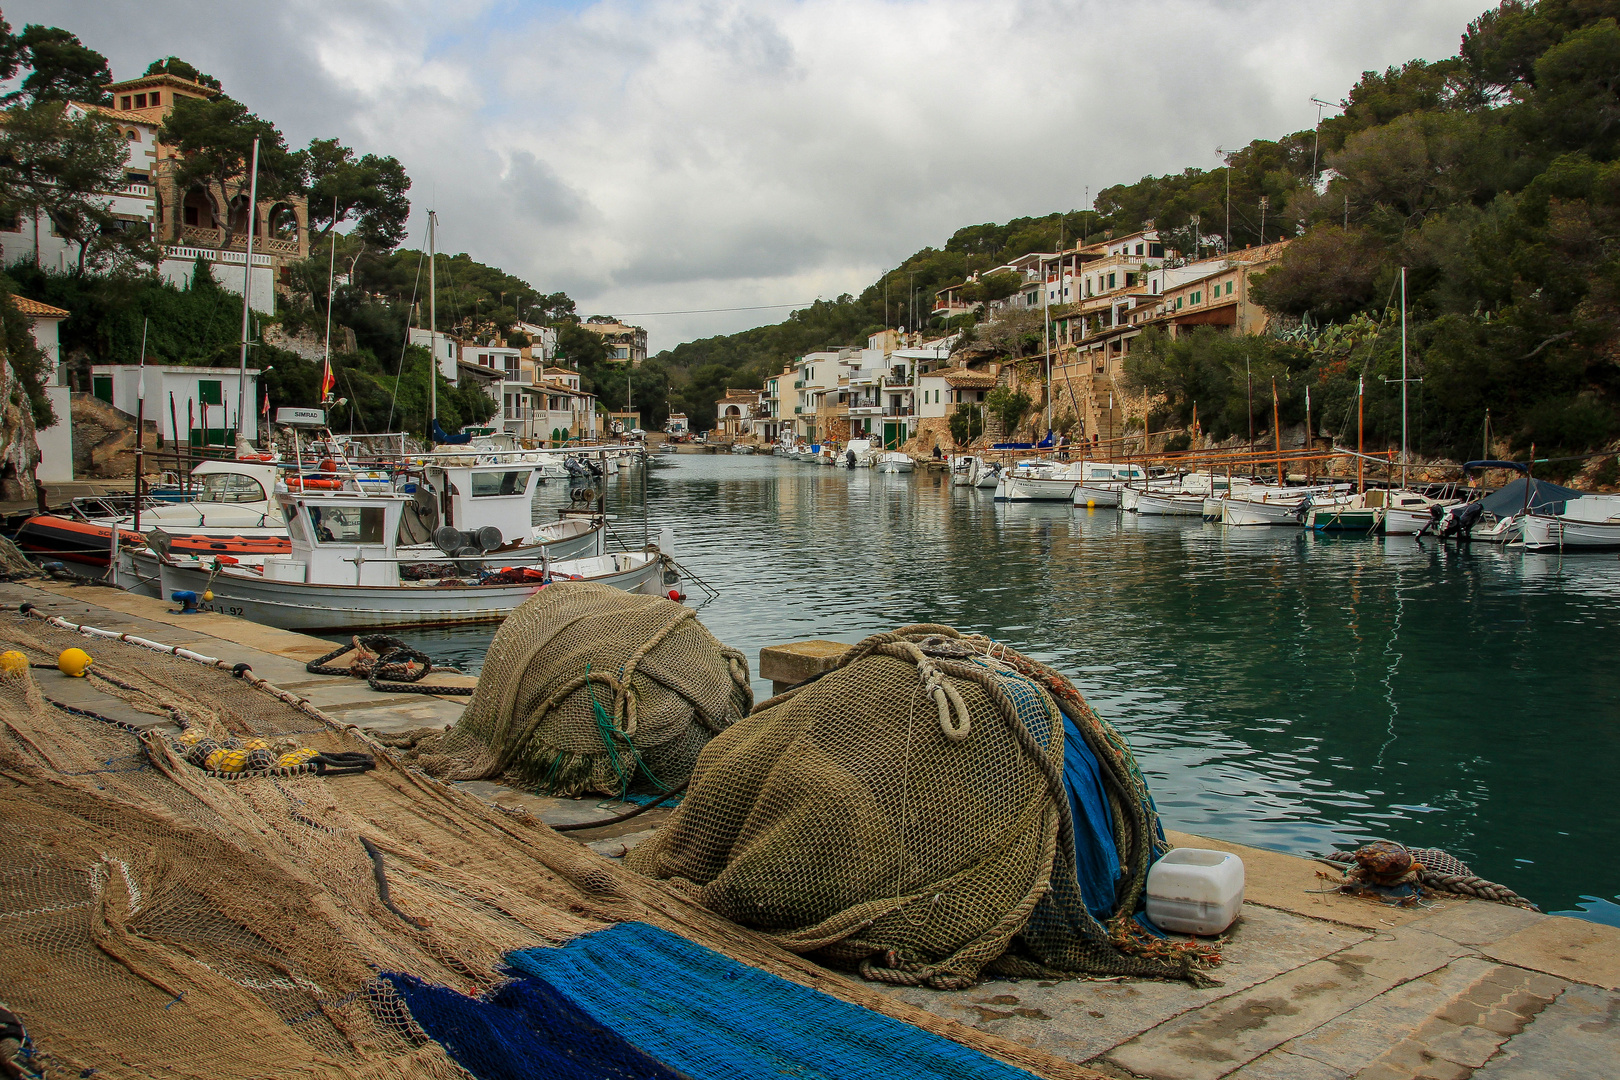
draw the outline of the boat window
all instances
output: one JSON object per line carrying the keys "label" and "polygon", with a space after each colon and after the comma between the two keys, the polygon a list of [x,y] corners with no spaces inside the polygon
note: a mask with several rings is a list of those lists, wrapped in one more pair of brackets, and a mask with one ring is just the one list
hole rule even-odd
{"label": "boat window", "polygon": [[309,512],[317,542],[348,544],[382,544],[385,509],[380,507],[336,506],[323,507],[310,505]]}
{"label": "boat window", "polygon": [[523,494],[526,489],[525,479],[528,473],[522,471],[511,471],[498,473],[480,472],[472,474],[472,497],[506,496]]}
{"label": "boat window", "polygon": [[304,517],[302,513],[294,512],[287,520],[287,528],[292,539],[304,543],[309,542],[304,525]]}
{"label": "boat window", "polygon": [[196,496],[198,501],[228,503],[256,502],[265,500],[267,496],[262,485],[253,477],[238,473],[209,473],[201,477],[202,487]]}

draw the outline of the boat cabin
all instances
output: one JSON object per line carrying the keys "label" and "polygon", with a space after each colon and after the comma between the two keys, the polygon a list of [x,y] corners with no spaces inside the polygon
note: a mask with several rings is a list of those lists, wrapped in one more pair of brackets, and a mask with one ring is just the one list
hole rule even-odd
{"label": "boat cabin", "polygon": [[500,530],[503,544],[526,541],[533,527],[532,508],[537,489],[542,481],[542,470],[532,462],[511,462],[466,466],[430,465],[423,470],[424,481],[437,499],[439,519],[435,527],[448,525],[465,531],[493,526]]}
{"label": "boat cabin", "polygon": [[291,557],[265,559],[264,574],[267,579],[329,585],[397,586],[400,582],[396,538],[406,495],[351,493],[281,493],[276,497],[291,539]]}

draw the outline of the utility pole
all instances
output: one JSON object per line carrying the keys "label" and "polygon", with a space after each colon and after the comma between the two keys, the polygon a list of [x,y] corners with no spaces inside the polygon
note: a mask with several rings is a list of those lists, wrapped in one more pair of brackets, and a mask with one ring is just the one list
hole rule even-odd
{"label": "utility pole", "polygon": [[1269,196],[1263,195],[1259,199],[1259,204],[1261,212],[1260,229],[1260,242],[1262,246],[1264,245],[1265,217],[1266,213],[1269,208]]}

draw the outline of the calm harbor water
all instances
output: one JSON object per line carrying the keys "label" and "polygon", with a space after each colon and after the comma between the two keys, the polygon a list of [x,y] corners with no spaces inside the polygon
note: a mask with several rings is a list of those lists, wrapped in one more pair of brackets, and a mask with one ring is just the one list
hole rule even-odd
{"label": "calm harbor water", "polygon": [[[1613,555],[1537,556],[1480,545],[1464,551],[1410,538],[1337,538],[1281,529],[1228,529],[1187,519],[1146,518],[1056,504],[996,504],[991,492],[951,487],[943,474],[886,475],[761,457],[682,455],[656,458],[646,477],[649,528],[674,527],[679,559],[721,592],[699,614],[718,638],[755,656],[760,646],[819,636],[848,642],[908,622],[941,622],[1004,641],[1064,671],[1132,743],[1167,826],[1237,842],[1305,854],[1381,837],[1446,850],[1549,909],[1620,924],[1616,786],[1620,779],[1620,562]],[[476,671],[492,631],[443,631],[411,635],[433,657]],[[608,478],[608,506],[626,543],[641,543],[642,474]],[[541,492],[537,520],[567,494],[556,484]]]}

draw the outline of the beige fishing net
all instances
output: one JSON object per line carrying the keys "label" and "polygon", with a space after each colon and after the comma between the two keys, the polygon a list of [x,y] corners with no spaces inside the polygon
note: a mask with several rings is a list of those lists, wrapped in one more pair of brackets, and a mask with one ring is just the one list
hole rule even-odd
{"label": "beige fishing net", "polygon": [[[849,650],[836,669],[768,701],[711,743],[700,758],[685,800],[671,821],[630,853],[626,865],[652,877],[676,880],[712,910],[764,933],[786,949],[857,969],[867,979],[948,989],[969,985],[986,970],[1016,975],[1095,973],[1199,980],[1209,953],[1161,944],[1131,921],[1149,863],[1165,845],[1130,751],[1060,674],[985,638],[966,638],[943,626],[915,626],[869,638]],[[1124,875],[1107,925],[1087,913],[1077,881],[1073,826],[1063,780],[1065,710],[1099,762]]]}
{"label": "beige fishing net", "polygon": [[540,591],[506,618],[489,647],[477,689],[459,723],[443,736],[424,739],[415,746],[413,760],[431,774],[459,780],[501,776],[560,795],[654,793],[671,790],[685,781],[707,741],[748,712],[753,702],[746,656],[719,643],[687,607],[662,598],[629,593],[599,584],[558,582]]}
{"label": "beige fishing net", "polygon": [[[95,657],[89,687],[151,717],[152,726],[102,720],[82,684],[46,669],[0,681],[0,973],[0,998],[29,1029],[31,1067],[49,1077],[463,1077],[467,1075],[414,1022],[380,972],[403,972],[471,994],[495,985],[507,950],[553,944],[619,920],[646,920],[760,968],[927,1028],[1045,1076],[1090,1077],[1095,1074],[923,1012],[790,956],[670,890],[596,856],[524,814],[499,810],[456,788],[400,766],[386,751],[293,698],[219,670],[117,642],[93,640],[20,617],[0,623],[0,639],[44,664],[66,647],[83,647]],[[330,752],[376,754],[375,770],[349,775],[254,775],[230,780],[190,764],[176,752],[177,722]]]}

